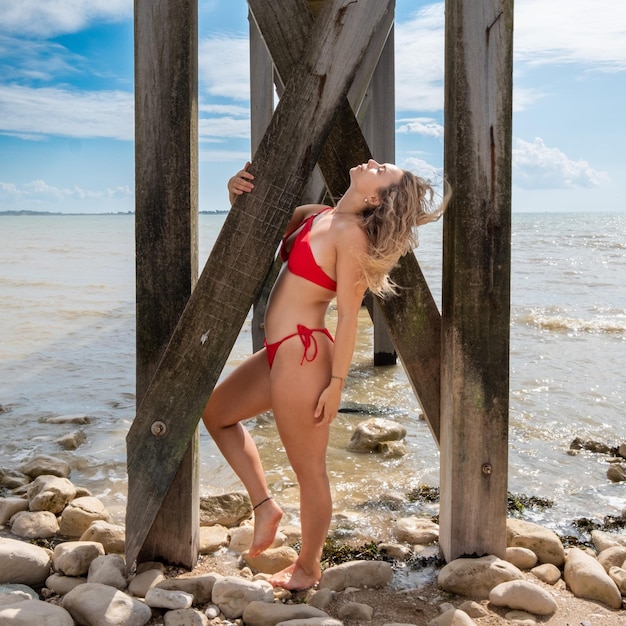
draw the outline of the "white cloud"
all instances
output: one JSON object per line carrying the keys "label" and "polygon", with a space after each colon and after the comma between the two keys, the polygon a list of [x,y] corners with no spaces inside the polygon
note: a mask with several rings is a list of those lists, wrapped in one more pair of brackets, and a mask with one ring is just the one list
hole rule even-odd
{"label": "white cloud", "polygon": [[0,198],[5,202],[29,200],[37,202],[61,202],[71,200],[103,201],[117,199],[126,199],[134,197],[134,191],[129,186],[122,186],[100,190],[90,190],[84,189],[79,186],[67,187],[57,187],[49,184],[42,180],[38,179],[22,185],[17,185],[13,183],[0,182]]}
{"label": "white cloud", "polygon": [[607,0],[517,0],[515,4],[514,27],[514,48],[515,60],[535,64],[546,64],[577,63],[603,70],[626,70],[626,3]]}
{"label": "white cloud", "polygon": [[443,109],[444,42],[444,3],[430,4],[418,11],[409,21],[395,23],[395,39],[396,57],[395,61],[396,81],[396,106],[398,110],[413,111],[435,111]]}
{"label": "white cloud", "polygon": [[513,148],[513,180],[515,185],[527,189],[537,189],[589,187],[596,187],[608,181],[609,177],[606,173],[593,169],[586,160],[572,160],[559,149],[547,147],[541,138],[535,138],[533,142],[517,139]]}
{"label": "white cloud", "polygon": [[134,100],[133,94],[117,91],[76,92],[57,88],[46,88],[36,89],[15,85],[0,85],[0,132],[4,134],[23,137],[49,135],[88,138],[111,138],[121,140],[134,140],[133,122]]}
{"label": "white cloud", "polygon": [[422,159],[415,157],[409,157],[399,162],[399,166],[414,173],[434,185],[440,185],[443,178],[443,169],[435,167]]}
{"label": "white cloud", "polygon": [[19,34],[23,36],[46,37],[52,37],[63,34],[77,32],[84,29],[93,23],[101,21],[107,22],[120,21],[133,16],[133,0],[5,0],[0,5],[0,32]]}
{"label": "white cloud", "polygon": [[237,119],[230,117],[220,117],[216,118],[203,118],[199,120],[199,141],[213,141],[218,140],[248,138],[250,137],[250,122],[249,118]]}
{"label": "white cloud", "polygon": [[423,117],[411,119],[401,119],[397,120],[400,124],[396,130],[399,133],[417,134],[420,135],[439,139],[443,139],[444,133],[444,127],[434,119]]}
{"label": "white cloud", "polygon": [[250,97],[249,74],[249,48],[247,36],[237,35],[216,34],[199,42],[199,80],[204,86],[209,95],[238,100],[248,101]]}

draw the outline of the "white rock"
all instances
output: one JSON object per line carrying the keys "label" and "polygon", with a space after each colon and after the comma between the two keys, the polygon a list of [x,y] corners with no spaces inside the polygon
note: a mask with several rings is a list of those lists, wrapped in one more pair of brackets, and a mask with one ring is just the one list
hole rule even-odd
{"label": "white rock", "polygon": [[610,533],[598,530],[593,530],[591,533],[591,539],[598,553],[600,553],[610,547],[617,546],[626,546],[626,535],[620,534]]}
{"label": "white rock", "polygon": [[72,616],[77,623],[92,626],[145,626],[150,620],[152,615],[150,607],[114,588],[97,583],[87,583],[78,586],[68,593],[63,599],[62,605]]}
{"label": "white rock", "polygon": [[161,570],[156,569],[152,569],[139,573],[129,582],[128,589],[129,593],[135,597],[144,598],[149,589],[158,585],[158,584],[166,579]]}
{"label": "white rock", "polygon": [[537,524],[523,520],[509,518],[507,521],[507,545],[510,547],[522,547],[527,548],[535,553],[540,563],[551,563],[559,567],[563,564],[565,555],[563,546],[558,536],[552,531]]}
{"label": "white rock", "polygon": [[43,455],[39,455],[20,465],[17,469],[33,479],[43,474],[53,475],[66,478],[70,476],[71,468],[67,462],[61,460],[50,456]]}
{"label": "white rock", "polygon": [[475,626],[475,623],[467,613],[458,609],[453,609],[446,612],[429,622],[429,626]]}
{"label": "white rock", "polygon": [[482,605],[474,601],[464,601],[459,607],[459,609],[467,613],[470,617],[475,618],[479,618],[487,616],[489,613]]}
{"label": "white rock", "polygon": [[319,588],[328,588],[335,591],[341,591],[349,587],[369,587],[373,588],[386,586],[391,580],[393,576],[393,570],[391,564],[381,561],[352,561],[335,566],[328,569],[323,572],[319,584]]}
{"label": "white rock", "polygon": [[602,566],[596,559],[577,548],[569,548],[565,565],[564,576],[565,581],[573,593],[578,597],[602,602],[613,608],[618,609],[622,607],[622,599],[621,594],[615,582],[611,579]]}
{"label": "white rock", "polygon": [[110,523],[103,520],[98,520],[91,523],[80,537],[80,541],[94,541],[102,544],[104,549],[107,554],[113,553],[118,554],[123,554],[125,550],[125,529],[123,526]]}
{"label": "white rock", "polygon": [[556,601],[549,593],[539,586],[530,582],[523,580],[514,580],[516,581],[505,582],[498,585],[492,589],[489,595],[489,601],[496,606],[502,606],[514,609],[524,610],[530,613],[538,615],[552,615],[558,608]]}
{"label": "white rock", "polygon": [[212,526],[201,526],[199,530],[199,554],[209,554],[215,552],[228,544],[228,530],[225,526],[218,525]]}
{"label": "white rock", "polygon": [[40,475],[29,484],[27,491],[29,502],[29,509],[32,511],[49,511],[55,514],[61,513],[65,507],[76,495],[76,488],[69,479],[52,475]]}
{"label": "white rock", "polygon": [[428,545],[438,540],[439,532],[439,526],[430,519],[415,517],[410,517],[397,520],[393,526],[393,531],[398,541],[405,542],[411,544]]}
{"label": "white rock", "polygon": [[48,626],[74,626],[75,623],[68,611],[61,607],[45,602],[38,600],[27,600],[16,604],[0,606],[0,624],[9,626],[31,626],[35,625]]}
{"label": "white rock", "polygon": [[513,580],[521,580],[525,577],[522,572],[513,565],[493,555],[477,558],[462,558],[451,561],[441,569],[438,575],[438,585],[443,589],[449,592],[478,599],[488,598],[490,591],[498,584]]}
{"label": "white rock", "polygon": [[281,622],[275,625],[277,626],[343,626],[343,622],[339,620],[326,616],[327,617],[317,617],[293,619]]}
{"label": "white rock", "polygon": [[541,581],[551,585],[555,585],[561,578],[561,572],[559,568],[552,564],[547,563],[534,567],[530,572],[535,576]]}
{"label": "white rock", "polygon": [[46,579],[45,586],[54,593],[60,596],[64,596],[78,585],[87,583],[87,578],[81,577],[66,576],[54,573]]}
{"label": "white rock", "polygon": [[18,584],[0,584],[0,605],[4,605],[11,604],[28,600],[38,600],[39,596],[33,589],[26,585]]}
{"label": "white rock", "polygon": [[234,576],[226,576],[216,581],[213,587],[212,594],[212,600],[220,609],[223,614],[229,619],[235,619],[242,616],[247,605],[254,601],[265,602],[273,602],[273,593],[272,586],[268,583],[261,581],[250,581]]}
{"label": "white rock", "polygon": [[610,577],[616,584],[622,596],[626,596],[626,570],[620,567],[614,566],[610,568],[608,573]]}
{"label": "white rock", "polygon": [[202,613],[194,609],[188,608],[190,609],[180,609],[167,611],[163,618],[163,622],[164,626],[209,626],[209,619]]}
{"label": "white rock", "polygon": [[11,519],[10,523],[12,533],[18,536],[29,539],[42,539],[54,537],[59,532],[59,524],[55,514],[49,511],[39,511],[35,512],[27,511],[22,511],[15,514]]}
{"label": "white rock", "polygon": [[152,587],[146,592],[145,601],[147,605],[154,608],[179,609],[187,609],[191,607],[194,599],[192,595],[181,591],[175,591]]}
{"label": "white rock", "polygon": [[243,615],[243,620],[246,626],[273,626],[280,623],[295,620],[314,618],[329,618],[325,612],[310,606],[302,604],[296,604],[290,605],[277,603],[257,601],[253,601],[246,605]]}
{"label": "white rock", "polygon": [[611,567],[615,566],[622,567],[626,558],[626,546],[616,545],[605,549],[600,552],[597,557],[599,562],[604,568],[608,572]]}
{"label": "white rock", "polygon": [[[242,553],[250,549],[253,540],[254,528],[252,525],[243,525],[241,526],[230,529],[230,540],[227,547],[234,552]],[[287,543],[287,537],[283,532],[278,531],[273,542],[269,547],[274,548],[279,547]]]}
{"label": "white rock", "polygon": [[382,442],[402,440],[406,435],[406,429],[396,422],[382,418],[372,418],[359,423],[346,447],[348,451],[361,452],[365,452],[376,451],[378,445]]}
{"label": "white rock", "polygon": [[0,537],[0,583],[20,583],[37,588],[43,584],[50,573],[51,561],[51,554],[49,550],[17,540]]}
{"label": "white rock", "polygon": [[28,510],[29,504],[27,498],[13,497],[0,497],[0,526],[6,525],[9,520],[14,515],[19,512]]}
{"label": "white rock", "polygon": [[506,612],[505,618],[517,626],[533,626],[538,623],[536,618],[532,615],[524,611],[518,610]]}
{"label": "white rock", "polygon": [[210,573],[201,575],[184,574],[178,577],[166,579],[157,583],[155,586],[162,589],[182,591],[193,595],[195,604],[205,604],[211,601],[213,588],[217,580],[224,578],[218,574]]}
{"label": "white rock", "polygon": [[96,557],[90,564],[87,577],[89,583],[99,583],[114,587],[120,590],[126,589],[127,585],[125,559],[120,555],[114,554],[112,555],[104,555]]}
{"label": "white rock", "polygon": [[288,546],[283,546],[276,548],[269,548],[257,556],[251,557],[248,552],[243,552],[242,557],[243,561],[251,568],[256,571],[268,574],[274,574],[281,571],[294,563],[298,557],[298,553],[292,548]]}
{"label": "white rock", "polygon": [[522,547],[508,547],[506,550],[505,560],[511,563],[520,569],[527,570],[536,566],[538,561],[537,555],[530,549]]}
{"label": "white rock", "polygon": [[54,550],[52,560],[53,567],[55,571],[68,576],[86,576],[92,561],[99,556],[104,555],[104,550],[101,544],[94,542],[66,542],[57,545]]}
{"label": "white rock", "polygon": [[70,537],[81,537],[93,522],[98,520],[109,521],[111,515],[100,500],[94,497],[86,496],[85,497],[75,498],[64,510],[61,517],[60,528],[60,533],[65,536]]}

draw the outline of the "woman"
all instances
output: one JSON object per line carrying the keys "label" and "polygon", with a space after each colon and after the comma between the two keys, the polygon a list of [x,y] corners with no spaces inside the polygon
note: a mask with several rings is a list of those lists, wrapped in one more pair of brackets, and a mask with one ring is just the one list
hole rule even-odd
{"label": "woman", "polygon": [[[293,590],[311,588],[321,578],[321,556],[331,519],[332,503],[325,461],[330,425],[336,416],[355,345],[358,315],[366,289],[384,297],[395,290],[387,274],[402,255],[418,244],[413,228],[438,218],[445,206],[433,207],[433,191],[425,181],[391,164],[379,164],[373,160],[350,169],[350,187],[334,208],[311,204],[297,207],[288,225],[281,249],[284,264],[269,299],[265,319],[266,347],[248,358],[215,388],[202,415],[205,424],[222,453],[245,486],[253,505],[255,524],[250,556],[257,556],[272,544],[283,512],[269,493],[257,448],[241,422],[271,409],[282,441],[299,484],[302,539],[300,555],[294,564],[270,578],[271,584]],[[253,177],[246,166],[228,181],[230,199],[253,190]],[[337,326],[334,340],[325,326],[325,314],[332,299],[337,298]]]}

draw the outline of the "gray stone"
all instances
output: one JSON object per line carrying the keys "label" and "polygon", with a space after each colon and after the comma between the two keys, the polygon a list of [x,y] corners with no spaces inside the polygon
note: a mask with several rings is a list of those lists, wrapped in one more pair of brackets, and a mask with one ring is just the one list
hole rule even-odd
{"label": "gray stone", "polygon": [[525,578],[523,573],[513,565],[492,555],[479,558],[462,558],[451,561],[441,569],[438,575],[438,585],[443,589],[448,592],[477,599],[487,599],[492,588],[501,583]]}
{"label": "gray stone", "polygon": [[621,482],[626,481],[626,465],[618,463],[612,463],[609,467],[607,471],[607,478],[613,482]]}
{"label": "gray stone", "polygon": [[11,604],[28,600],[38,600],[39,598],[38,594],[29,586],[21,584],[0,584],[0,605],[4,605]]}
{"label": "gray stone", "polygon": [[546,563],[535,567],[531,569],[531,573],[543,582],[552,585],[556,584],[561,578],[561,570],[554,565]]}
{"label": "gray stone", "polygon": [[0,537],[0,583],[18,583],[28,585],[36,588],[42,586],[50,573],[51,555],[49,550],[17,540]]}
{"label": "gray stone", "polygon": [[329,616],[324,612],[311,606],[300,604],[289,605],[269,602],[253,601],[246,605],[243,615],[243,620],[246,626],[274,626],[277,624],[294,620],[313,618],[328,618]]}
{"label": "gray stone", "polygon": [[27,600],[16,604],[0,606],[0,624],[9,626],[32,626],[35,624],[43,626],[74,626],[75,623],[70,613],[63,608],[55,605],[38,600]]}
{"label": "gray stone", "polygon": [[152,587],[146,592],[145,601],[148,606],[155,608],[162,608],[175,610],[178,609],[186,609],[191,608],[194,600],[193,595],[180,591],[172,590],[168,590],[156,587]]}
{"label": "gray stone", "polygon": [[335,566],[323,571],[319,585],[320,588],[328,588],[335,591],[341,591],[349,587],[368,587],[373,588],[386,586],[391,581],[393,574],[393,570],[391,564],[381,561],[352,561]]}
{"label": "gray stone", "polygon": [[371,418],[360,423],[355,430],[347,446],[347,450],[355,452],[370,452],[377,451],[379,444],[383,442],[396,441],[402,440],[406,435],[406,429],[398,423],[382,418]]}
{"label": "gray stone", "polygon": [[80,424],[82,425],[90,423],[90,419],[86,416],[82,414],[74,414],[72,415],[68,415],[52,416],[45,419],[45,423],[58,425],[61,424]]}
{"label": "gray stone", "polygon": [[354,602],[347,602],[339,608],[338,616],[340,620],[353,620],[358,622],[356,623],[367,622],[371,622],[372,620],[374,609],[370,606],[362,603]]}
{"label": "gray stone", "polygon": [[336,595],[336,593],[330,589],[326,588],[322,588],[312,593],[307,603],[311,606],[323,610],[331,603]]}
{"label": "gray stone", "polygon": [[68,478],[71,473],[71,468],[68,463],[59,459],[45,455],[39,455],[18,466],[17,470],[33,479],[44,474]]}
{"label": "gray stone", "polygon": [[325,617],[317,617],[294,619],[280,622],[275,626],[344,626],[342,621],[327,616]]}
{"label": "gray stone", "polygon": [[30,482],[30,477],[23,473],[12,469],[2,468],[0,466],[0,486],[7,488],[12,490],[27,486]]}
{"label": "gray stone", "polygon": [[71,615],[76,622],[93,626],[144,626],[150,621],[152,614],[150,607],[139,601],[112,587],[98,583],[88,583],[78,586],[68,593],[63,599],[62,605]]}
{"label": "gray stone", "polygon": [[252,514],[252,506],[247,495],[242,493],[232,493],[218,496],[204,497],[200,498],[200,526],[212,526],[218,524],[228,527],[236,526],[244,520],[249,519]]}
{"label": "gray stone", "polygon": [[130,580],[128,587],[128,592],[135,597],[145,598],[147,591],[151,588],[166,580],[165,576],[161,570],[157,569],[151,569],[140,573]]}
{"label": "gray stone", "polygon": [[66,450],[76,450],[87,441],[87,437],[84,431],[73,431],[75,432],[68,433],[56,439],[55,442],[62,448]]}
{"label": "gray stone", "polygon": [[578,597],[602,602],[613,608],[618,609],[622,607],[622,596],[617,586],[597,560],[578,548],[570,548],[567,555],[564,573],[564,579],[571,591]]}
{"label": "gray stone", "polygon": [[516,580],[502,583],[493,588],[489,595],[489,601],[496,606],[501,606],[516,609],[524,610],[530,613],[543,616],[553,614],[558,608],[557,604],[553,597],[545,590],[539,586],[530,582],[523,580]]}

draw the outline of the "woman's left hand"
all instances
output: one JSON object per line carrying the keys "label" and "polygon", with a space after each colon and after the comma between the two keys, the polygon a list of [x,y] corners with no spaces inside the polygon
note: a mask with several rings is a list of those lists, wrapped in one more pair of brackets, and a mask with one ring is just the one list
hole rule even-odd
{"label": "woman's left hand", "polygon": [[335,384],[332,383],[323,390],[318,401],[314,416],[316,422],[316,426],[330,425],[337,415],[339,409],[341,398],[341,389]]}

